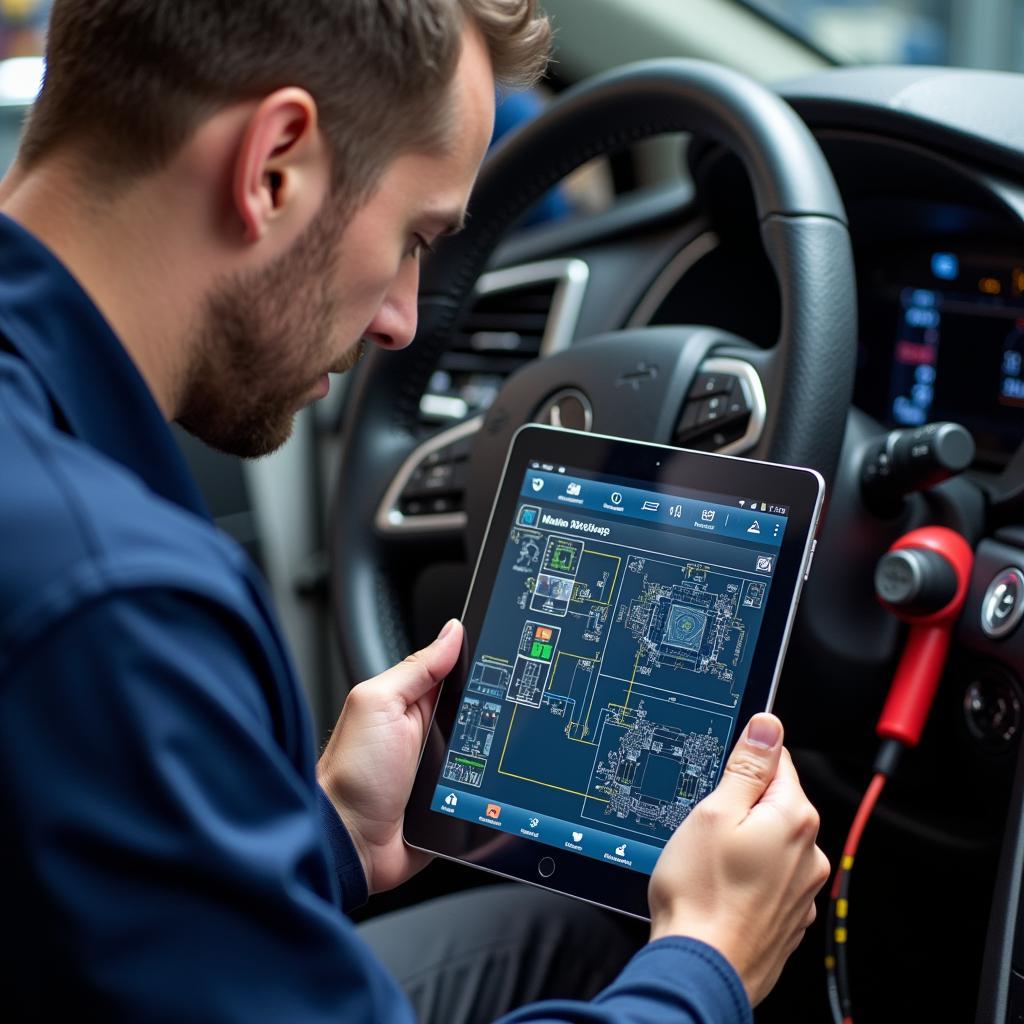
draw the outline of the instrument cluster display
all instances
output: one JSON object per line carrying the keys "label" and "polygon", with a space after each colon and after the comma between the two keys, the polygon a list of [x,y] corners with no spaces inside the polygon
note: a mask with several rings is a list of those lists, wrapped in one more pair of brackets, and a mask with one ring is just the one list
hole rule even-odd
{"label": "instrument cluster display", "polygon": [[860,277],[867,296],[862,309],[862,344],[857,393],[858,405],[890,426],[915,426],[940,420],[957,421],[973,433],[981,461],[996,466],[1005,463],[1024,437],[1024,259],[967,251],[932,250],[881,255]]}

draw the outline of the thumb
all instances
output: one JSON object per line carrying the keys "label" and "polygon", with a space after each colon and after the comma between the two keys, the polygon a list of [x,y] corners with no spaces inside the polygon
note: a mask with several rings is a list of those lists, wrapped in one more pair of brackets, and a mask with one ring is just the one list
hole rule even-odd
{"label": "thumb", "polygon": [[427,647],[407,657],[404,661],[376,677],[373,682],[377,688],[387,687],[408,704],[413,704],[439,684],[449,673],[455,665],[461,650],[463,635],[463,625],[456,619],[452,619],[444,627],[436,639]]}
{"label": "thumb", "polygon": [[782,750],[783,727],[780,721],[775,715],[760,713],[751,719],[736,745],[727,763],[717,790],[718,799],[727,803],[735,809],[739,817],[743,818],[757,804],[776,775]]}

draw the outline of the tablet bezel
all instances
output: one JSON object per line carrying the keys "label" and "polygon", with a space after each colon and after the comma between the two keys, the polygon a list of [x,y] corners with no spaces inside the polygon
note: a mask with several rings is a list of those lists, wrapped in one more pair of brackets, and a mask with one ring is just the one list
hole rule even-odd
{"label": "tablet bezel", "polygon": [[517,431],[509,451],[463,613],[465,637],[460,661],[441,687],[405,817],[404,836],[409,846],[505,876],[563,893],[640,918],[648,918],[647,891],[650,875],[430,810],[470,667],[469,655],[475,650],[520,496],[522,480],[533,461],[561,465],[637,486],[727,495],[756,495],[772,504],[788,506],[789,514],[732,742],[753,714],[772,707],[799,596],[807,572],[824,493],[824,481],[816,471],[530,424]]}

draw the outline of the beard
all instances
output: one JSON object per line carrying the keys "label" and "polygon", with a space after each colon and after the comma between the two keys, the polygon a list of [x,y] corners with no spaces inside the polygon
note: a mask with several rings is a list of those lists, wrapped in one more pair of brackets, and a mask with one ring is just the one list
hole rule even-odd
{"label": "beard", "polygon": [[182,396],[177,421],[189,432],[218,450],[247,459],[273,453],[290,438],[296,413],[309,400],[311,390],[326,372],[345,372],[356,364],[364,348],[364,341],[349,348],[341,359],[330,360],[331,344],[341,320],[338,301],[332,289],[341,218],[324,209],[289,251],[268,267],[228,279],[209,296],[199,327],[194,359]]}

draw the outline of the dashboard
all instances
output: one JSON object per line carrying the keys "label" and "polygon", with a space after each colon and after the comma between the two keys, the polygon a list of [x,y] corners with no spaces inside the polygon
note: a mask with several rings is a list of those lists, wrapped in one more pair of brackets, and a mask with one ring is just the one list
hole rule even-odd
{"label": "dashboard", "polygon": [[[958,204],[919,204],[917,223],[880,237],[872,229],[887,203],[851,203],[851,219],[862,215],[860,238],[854,237],[859,289],[859,341],[855,404],[885,428],[912,427],[944,419],[966,426],[976,441],[978,467],[998,471],[1006,465],[1024,437],[1024,237],[1019,245],[975,229],[988,219]],[[645,324],[712,323],[765,348],[773,344],[779,330],[779,303],[772,272],[756,238],[738,236],[728,229],[702,232],[689,244],[700,253],[645,319]]]}
{"label": "dashboard", "polygon": [[[1003,198],[964,166],[955,168],[920,149],[826,132],[819,136],[847,202],[857,270],[859,334],[854,404],[884,428],[913,427],[941,420],[957,422],[971,431],[977,446],[976,467],[983,472],[1001,472],[1024,439],[1024,230],[1016,210],[998,209]],[[704,174],[710,214],[696,223],[680,250],[670,285],[656,283],[638,302],[643,315],[630,324],[711,323],[766,349],[775,343],[780,327],[779,301],[773,271],[750,224],[749,200],[734,201],[743,188],[727,157]],[[873,166],[869,179],[861,178],[866,163]]]}
{"label": "dashboard", "polygon": [[958,422],[974,435],[980,464],[1004,466],[1024,436],[1024,251],[963,244],[946,248],[912,244],[894,251],[872,253],[865,273],[857,395],[859,405],[888,427],[909,427],[943,419]]}

